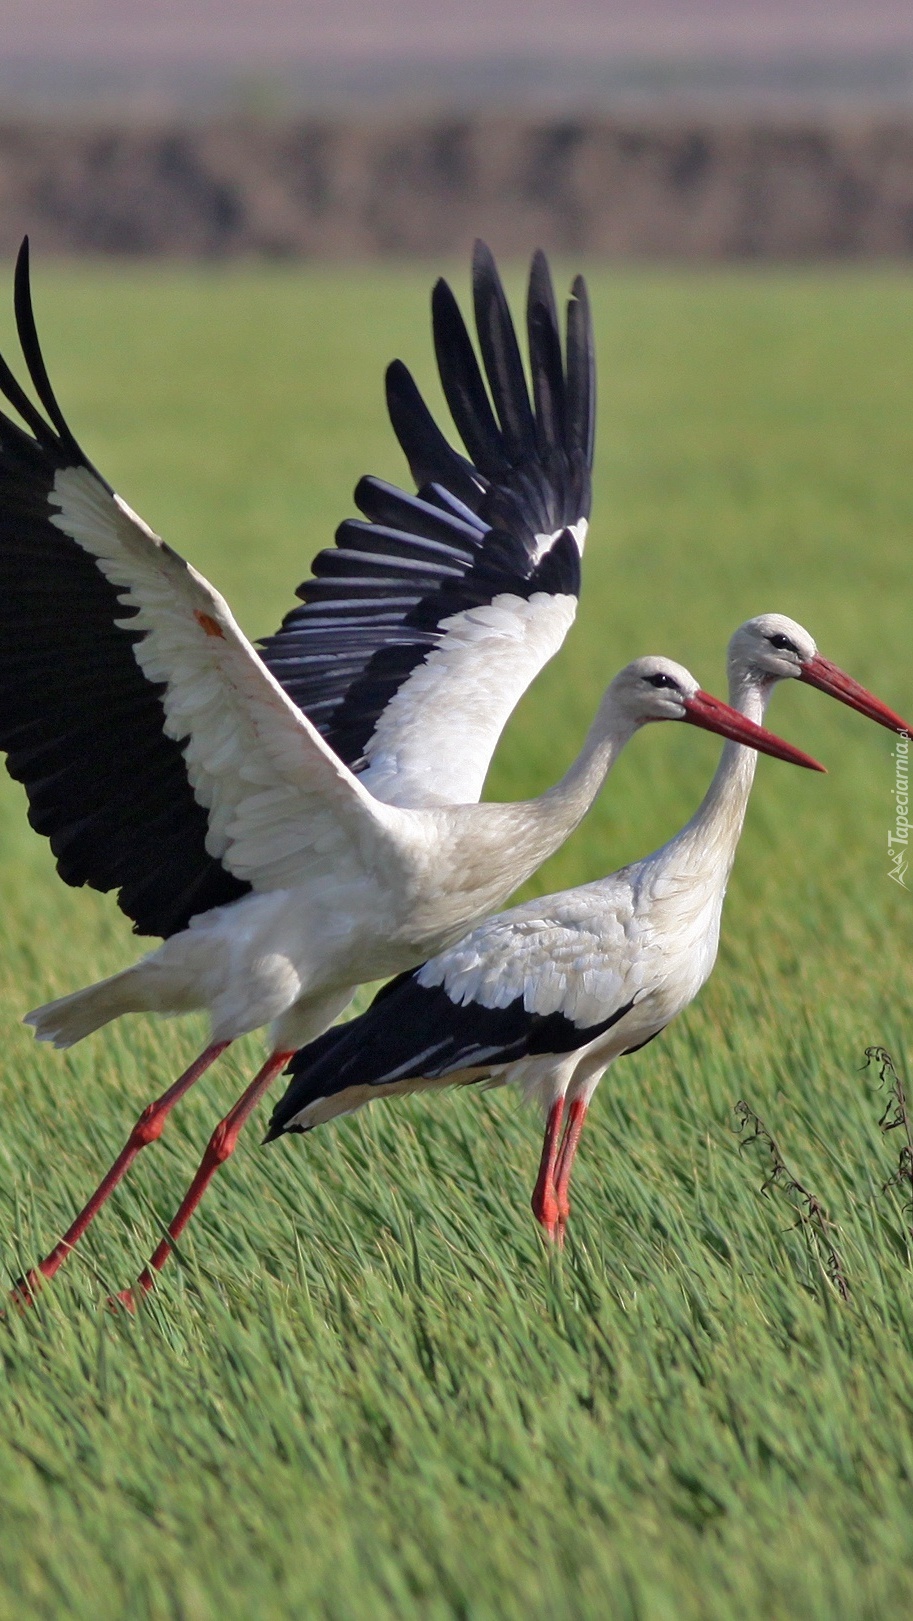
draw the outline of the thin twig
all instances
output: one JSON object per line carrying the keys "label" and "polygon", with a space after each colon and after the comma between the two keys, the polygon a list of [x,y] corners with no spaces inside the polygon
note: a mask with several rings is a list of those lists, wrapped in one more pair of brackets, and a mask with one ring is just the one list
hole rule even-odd
{"label": "thin twig", "polygon": [[[913,1215],[913,1125],[903,1082],[896,1069],[891,1054],[882,1046],[870,1046],[865,1051],[865,1070],[873,1063],[879,1066],[879,1086],[889,1085],[888,1101],[878,1123],[881,1130],[886,1134],[893,1130],[902,1130],[907,1140],[899,1150],[898,1167],[883,1185],[883,1192],[892,1187],[900,1188],[904,1195],[903,1209]],[[913,1239],[913,1221],[911,1221],[910,1234]]]}
{"label": "thin twig", "polygon": [[810,1246],[817,1255],[819,1246],[824,1253],[824,1272],[842,1299],[849,1300],[850,1290],[841,1258],[833,1236],[838,1230],[821,1201],[804,1185],[787,1165],[778,1143],[761,1118],[744,1100],[739,1100],[734,1107],[738,1133],[749,1133],[741,1137],[740,1151],[757,1140],[769,1151],[772,1168],[759,1189],[764,1196],[773,1188],[778,1188],[789,1199],[798,1216],[797,1226],[801,1228]]}

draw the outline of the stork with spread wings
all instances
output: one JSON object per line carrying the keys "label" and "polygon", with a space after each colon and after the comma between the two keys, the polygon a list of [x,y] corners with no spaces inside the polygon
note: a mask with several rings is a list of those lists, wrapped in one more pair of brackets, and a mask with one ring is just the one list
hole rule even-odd
{"label": "stork with spread wings", "polygon": [[[24,426],[0,415],[0,740],[11,774],[26,787],[31,825],[49,839],[64,881],[114,892],[137,933],[162,936],[166,945],[124,973],[28,1015],[39,1037],[66,1046],[126,1010],[210,1010],[213,1040],[155,1113],[156,1135],[173,1103],[235,1035],[272,1022],[275,1052],[290,1050],[328,1025],[360,981],[411,966],[498,904],[561,839],[580,813],[577,795],[543,809],[476,805],[499,732],[524,689],[560,645],[574,616],[588,513],[594,426],[593,346],[585,287],[575,281],[562,337],[546,261],[533,259],[526,309],[531,396],[503,287],[488,249],[475,249],[473,290],[480,364],[452,291],[439,281],[432,299],[435,350],[444,392],[468,455],[456,452],[438,429],[406,367],[394,362],[386,377],[389,415],[418,487],[415,495],[365,477],[355,492],[363,518],[346,520],[298,593],[304,601],[258,649],[243,634],[222,597],[133,512],[85,456],[56,401],[37,339],[25,243],[14,275],[17,329],[38,405],[0,360],[0,387]],[[147,1121],[131,1136],[126,1164],[150,1133]]]}

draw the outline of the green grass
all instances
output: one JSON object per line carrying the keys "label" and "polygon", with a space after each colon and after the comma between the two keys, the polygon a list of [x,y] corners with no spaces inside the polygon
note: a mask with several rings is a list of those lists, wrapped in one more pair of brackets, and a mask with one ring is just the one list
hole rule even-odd
{"label": "green grass", "polygon": [[[864,1045],[881,1040],[903,1057],[910,1026],[912,897],[886,878],[893,781],[890,737],[805,688],[778,692],[772,722],[830,765],[827,779],[762,762],[726,910],[720,965],[700,1001],[655,1045],[618,1067],[597,1097],[580,1158],[571,1241],[562,1260],[545,1256],[527,1210],[541,1127],[511,1096],[456,1095],[377,1108],[311,1137],[259,1151],[255,1129],[218,1180],[156,1296],[134,1322],[111,1319],[104,1294],[131,1279],[172,1210],[214,1122],[250,1074],[259,1047],[249,1041],[189,1098],[34,1313],[0,1323],[0,1617],[363,1618],[611,1618],[618,1621],[877,1618],[904,1613],[913,1598],[913,1271],[900,1198],[882,1190],[899,1146],[876,1129],[883,1102],[860,1067]],[[691,275],[595,272],[591,278],[600,346],[601,414],[595,512],[580,619],[564,651],[522,705],[499,752],[490,791],[505,798],[540,791],[574,754],[604,683],[627,658],[653,650],[680,658],[719,691],[727,636],[746,615],[775,608],[806,622],[824,650],[900,708],[911,709],[913,466],[913,282],[899,274]],[[126,497],[222,587],[253,634],[274,627],[310,557],[346,512],[360,471],[403,477],[382,412],[381,367],[398,352],[428,381],[427,270],[182,272],[38,267],[37,300],[50,368],[77,434]],[[26,1008],[130,961],[137,947],[111,899],[64,889],[11,784],[1,792],[2,1234],[9,1275],[57,1237],[146,1102],[201,1044],[201,1024],[128,1021],[62,1056],[36,1046],[16,1022]],[[636,739],[587,824],[535,880],[539,891],[591,878],[650,848],[689,815],[713,767],[714,745],[688,728],[659,727]],[[739,1153],[730,1106],[743,1095],[764,1116],[796,1170],[831,1212],[852,1294],[840,1301],[782,1198],[758,1196],[767,1165],[758,1147]]]}

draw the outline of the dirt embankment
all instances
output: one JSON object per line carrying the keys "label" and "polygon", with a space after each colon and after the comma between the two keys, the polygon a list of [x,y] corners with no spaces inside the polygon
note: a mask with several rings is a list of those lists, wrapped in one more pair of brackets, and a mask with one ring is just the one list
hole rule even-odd
{"label": "dirt embankment", "polygon": [[499,252],[525,255],[532,244],[577,254],[694,260],[906,257],[913,254],[913,122],[726,124],[718,121],[440,119],[398,124],[296,120],[274,125],[229,123],[196,127],[76,128],[0,124],[0,253],[10,254],[26,230],[43,252],[204,257],[238,255],[336,258],[454,253],[482,234]]}

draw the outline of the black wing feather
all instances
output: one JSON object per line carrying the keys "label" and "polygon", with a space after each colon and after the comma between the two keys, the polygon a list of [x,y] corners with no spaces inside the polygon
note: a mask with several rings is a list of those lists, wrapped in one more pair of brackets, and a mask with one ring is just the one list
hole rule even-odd
{"label": "black wing feather", "polygon": [[568,447],[579,453],[588,470],[592,468],[594,452],[596,397],[595,352],[588,292],[583,277],[578,276],[574,281],[567,312],[567,340]]}
{"label": "black wing feather", "polygon": [[456,426],[476,467],[486,479],[500,479],[509,476],[510,464],[505,453],[502,436],[493,412],[470,337],[454,294],[447,283],[441,280],[435,286],[432,297],[432,312],[435,349],[442,388]]}
{"label": "black wing feather", "polygon": [[536,431],[519,348],[505,293],[489,249],[482,242],[476,242],[473,258],[473,288],[476,323],[483,357],[496,412],[500,423],[504,451],[512,465],[532,458],[536,451]]}
{"label": "black wing feather", "polygon": [[[455,296],[442,280],[431,294],[436,357],[444,394],[471,461],[454,450],[440,431],[405,365],[396,360],[387,371],[387,401],[392,425],[420,491],[415,497],[377,479],[363,478],[354,498],[367,523],[347,519],[337,531],[335,547],[319,554],[298,593],[305,605],[291,611],[276,634],[260,644],[265,663],[353,771],[363,771],[377,720],[416,667],[441,645],[451,616],[501,596],[579,593],[579,550],[567,530],[589,514],[593,426],[593,347],[585,289],[578,277],[569,306],[565,365],[554,293],[545,256],[537,252],[530,271],[527,321],[533,405],[503,287],[488,249],[477,243],[473,269],[476,318],[488,387]],[[457,713],[461,695],[450,690],[441,698]]]}
{"label": "black wing feather", "polygon": [[294,1078],[273,1111],[265,1142],[272,1141],[286,1130],[290,1121],[311,1104],[354,1087],[381,1086],[417,1079],[438,1080],[465,1070],[494,1068],[534,1055],[559,1055],[581,1049],[626,1016],[634,1001],[612,1011],[604,1020],[583,1029],[560,1011],[545,1015],[528,1012],[521,995],[504,1007],[490,1008],[476,1002],[455,1003],[442,986],[422,986],[418,969],[399,976],[383,988],[362,1016],[332,1029],[296,1053],[286,1072]]}
{"label": "black wing feather", "polygon": [[485,488],[472,464],[452,448],[435,422],[406,366],[395,359],[388,367],[385,380],[387,410],[397,439],[403,451],[418,489],[436,483],[445,487],[472,511],[476,510]]}
{"label": "black wing feather", "polygon": [[558,319],[552,284],[545,256],[539,251],[534,258],[530,277],[527,305],[527,327],[536,420],[535,429],[539,454],[545,461],[549,459],[555,446],[566,444],[567,399],[559,333]]}
{"label": "black wing feather", "polygon": [[25,244],[17,262],[15,307],[18,332],[30,378],[53,426],[49,425],[24,392],[5,361],[0,360],[0,389],[35,437],[0,412],[0,747],[8,752],[7,769],[27,790],[30,824],[49,839],[62,879],[72,885],[119,891],[118,903],[140,933],[166,936],[183,928],[194,914],[248,894],[250,886],[234,878],[206,851],[207,811],[193,798],[180,745],[164,735],[163,687],[146,680],[134,656],[135,635],[120,622],[133,617],[92,557],[51,522],[57,509],[50,499],[58,472],[85,467],[109,489],[84,456],[67,425],[50,384],[38,340],[30,296],[28,254]]}
{"label": "black wing feather", "polygon": [[75,463],[89,465],[85,456],[66,423],[50,382],[39,342],[31,298],[29,238],[25,236],[17,258],[14,275],[14,311],[19,339],[30,378],[40,401],[58,434],[61,446],[72,458]]}

